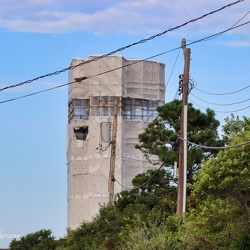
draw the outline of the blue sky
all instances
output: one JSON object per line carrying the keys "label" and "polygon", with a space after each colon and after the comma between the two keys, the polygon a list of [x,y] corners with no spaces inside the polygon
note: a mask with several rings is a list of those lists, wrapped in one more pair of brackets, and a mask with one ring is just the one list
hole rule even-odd
{"label": "blue sky", "polygon": [[[91,54],[104,54],[176,26],[233,2],[226,0],[219,1],[215,0],[166,1],[158,0],[88,0],[22,0],[1,0],[0,19],[0,58],[1,62],[0,75],[0,88],[14,84],[68,67],[73,57],[87,58]],[[41,229],[51,229],[55,237],[63,237],[66,232],[67,203],[66,198],[67,185],[65,156],[67,115],[67,87],[58,89],[0,105],[0,136],[1,140],[0,147],[1,153],[0,176],[1,203],[0,210],[0,234],[18,234],[22,236]],[[249,79],[250,33],[249,24],[231,31],[216,38],[191,45],[191,56],[190,75],[197,85],[190,95],[191,102],[203,111],[208,107],[220,112],[216,112],[216,117],[223,123],[224,118],[232,114],[249,116],[249,88],[232,95],[208,95],[199,90],[214,93],[227,93],[239,90],[250,85]],[[184,27],[123,51],[120,54],[127,58],[146,58],[179,47],[182,38],[186,38],[188,43],[214,34],[229,28],[240,20],[239,24],[250,21],[250,2],[246,0]],[[153,58],[166,64],[166,101],[173,101],[178,87],[179,76],[183,71],[183,52],[178,50]],[[67,72],[58,75],[41,79],[32,83],[0,92],[0,102],[6,100],[67,83],[68,77]],[[7,247],[9,239],[0,238],[0,247]],[[240,104],[227,105],[236,102],[243,102]],[[239,113],[231,111],[242,109]],[[212,105],[211,102],[224,105]]]}

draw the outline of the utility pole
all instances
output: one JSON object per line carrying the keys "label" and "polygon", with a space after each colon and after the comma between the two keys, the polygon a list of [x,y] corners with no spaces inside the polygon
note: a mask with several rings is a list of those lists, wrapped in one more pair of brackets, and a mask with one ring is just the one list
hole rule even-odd
{"label": "utility pole", "polygon": [[114,177],[115,163],[116,147],[116,143],[117,125],[117,119],[118,105],[117,100],[114,100],[114,107],[113,126],[112,132],[111,149],[111,154],[110,163],[109,182],[108,190],[109,192],[109,203],[112,204],[113,204],[114,188]]}
{"label": "utility pole", "polygon": [[190,65],[190,54],[191,52],[189,48],[186,48],[186,40],[182,38],[182,47],[184,54],[184,71],[182,79],[182,110],[181,114],[180,137],[182,138],[179,142],[179,177],[178,184],[177,207],[177,215],[182,215],[183,211],[184,213],[186,209],[186,194],[187,172],[187,118],[188,96],[189,73]]}

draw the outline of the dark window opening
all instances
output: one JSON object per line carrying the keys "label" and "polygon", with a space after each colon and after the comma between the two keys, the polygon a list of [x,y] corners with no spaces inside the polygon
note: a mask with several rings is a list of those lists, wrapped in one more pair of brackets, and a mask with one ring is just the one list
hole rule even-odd
{"label": "dark window opening", "polygon": [[114,102],[116,99],[118,104],[117,115],[120,116],[121,114],[121,108],[122,104],[121,97],[115,96],[92,96],[90,99],[90,104],[91,116],[113,116],[114,114]]}
{"label": "dark window opening", "polygon": [[89,99],[73,99],[69,104],[68,109],[69,107],[68,114],[68,118],[69,122],[73,119],[88,119],[89,113]]}
{"label": "dark window opening", "polygon": [[143,120],[152,121],[156,115],[156,111],[157,107],[160,103],[158,101],[146,100],[147,99],[129,98],[129,97],[123,99],[123,117],[126,119],[134,119]]}
{"label": "dark window opening", "polygon": [[74,127],[74,132],[77,140],[86,140],[88,133],[88,128],[86,125],[85,127],[75,128]]}

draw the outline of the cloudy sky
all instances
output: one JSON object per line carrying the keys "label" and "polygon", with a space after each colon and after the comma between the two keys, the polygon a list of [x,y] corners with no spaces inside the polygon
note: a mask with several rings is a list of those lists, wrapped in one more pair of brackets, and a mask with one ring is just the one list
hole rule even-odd
{"label": "cloudy sky", "polygon": [[[0,25],[3,30],[15,32],[56,33],[60,33],[64,34],[74,32],[91,32],[99,34],[116,33],[124,33],[133,34],[159,32],[163,30],[167,27],[174,26],[179,23],[187,21],[187,18],[194,18],[223,6],[231,2],[224,0],[219,2],[215,0],[207,1],[189,1],[177,0],[170,3],[166,1],[154,0],[131,0],[123,1],[109,0],[105,1],[101,0],[86,1],[80,0],[65,1],[27,0],[20,1],[14,0],[1,0]],[[221,26],[231,26],[231,21],[240,19],[246,12],[248,3],[246,2],[237,5],[224,11],[219,14],[196,23],[192,27],[196,29],[195,33],[207,33],[218,31]],[[236,31],[240,35],[243,31]],[[245,33],[248,30],[246,26]]]}
{"label": "cloudy sky", "polygon": [[[1,48],[0,88],[12,85],[68,67],[73,57],[87,58],[91,54],[104,54],[177,26],[234,2],[227,0],[189,0],[164,1],[156,0],[70,0],[0,0],[0,32]],[[1,145],[0,183],[1,195],[0,218],[0,233],[7,235],[14,234],[24,235],[42,229],[51,229],[55,236],[62,237],[66,232],[67,200],[66,191],[67,183],[65,158],[67,115],[67,87],[62,88],[25,98],[4,103],[1,102],[67,83],[69,77],[66,72],[55,76],[46,77],[25,85],[0,92],[0,110],[1,118],[0,129]],[[178,85],[178,77],[183,71],[183,53],[179,48],[182,38],[186,38],[191,47],[191,59],[190,74],[196,88],[190,93],[190,102],[203,111],[208,107],[214,109],[219,120],[223,123],[224,118],[232,113],[240,116],[249,114],[249,81],[250,31],[248,22],[250,21],[250,1],[245,0],[209,16],[151,40],[131,47],[120,52],[124,57],[142,59],[154,56],[154,60],[160,61],[166,64],[166,101],[172,101],[176,96]],[[192,44],[194,42],[213,35],[240,24],[244,25],[212,39]],[[6,247],[10,239],[0,238],[0,247]],[[242,89],[245,89],[234,94],[228,94]],[[210,95],[215,94],[226,94],[228,95]],[[155,55],[165,53],[160,56]]]}

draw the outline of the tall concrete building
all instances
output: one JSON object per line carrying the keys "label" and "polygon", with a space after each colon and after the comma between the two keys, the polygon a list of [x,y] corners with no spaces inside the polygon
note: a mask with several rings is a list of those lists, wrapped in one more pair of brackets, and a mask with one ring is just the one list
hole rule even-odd
{"label": "tall concrete building", "polygon": [[[94,55],[86,59],[73,59],[69,73],[69,81],[74,83],[69,85],[68,96],[68,114],[67,147],[68,185],[68,227],[72,229],[76,228],[83,222],[91,221],[94,215],[98,213],[101,204],[108,203],[110,196],[110,176],[112,170],[112,179],[114,187],[114,194],[132,186],[131,181],[138,174],[146,171],[153,166],[147,162],[140,151],[134,148],[138,141],[138,135],[143,132],[149,122],[156,117],[156,107],[164,103],[165,95],[165,65],[155,61],[144,61],[132,59],[126,59],[122,56],[114,55],[102,58]],[[115,165],[111,171],[111,162],[115,158]],[[111,141],[115,134],[115,144]]]}

